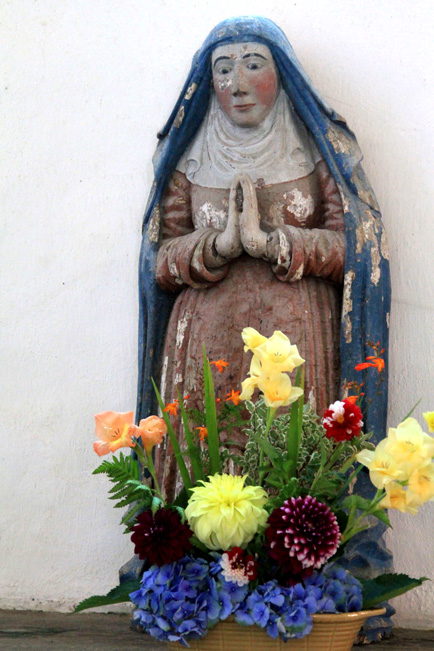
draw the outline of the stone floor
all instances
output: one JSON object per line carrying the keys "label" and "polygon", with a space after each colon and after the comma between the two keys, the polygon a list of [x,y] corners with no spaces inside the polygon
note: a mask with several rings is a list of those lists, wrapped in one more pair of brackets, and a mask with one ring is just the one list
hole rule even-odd
{"label": "stone floor", "polygon": [[[82,613],[74,615],[55,613],[27,611],[0,611],[0,651],[45,651],[46,649],[56,651],[118,651],[122,649],[148,651],[167,651],[167,646],[154,641],[146,636],[134,632],[129,629],[129,616],[116,614],[98,614]],[[373,649],[393,651],[414,650],[434,650],[434,631],[414,631],[406,629],[398,629],[392,639],[370,646]]]}

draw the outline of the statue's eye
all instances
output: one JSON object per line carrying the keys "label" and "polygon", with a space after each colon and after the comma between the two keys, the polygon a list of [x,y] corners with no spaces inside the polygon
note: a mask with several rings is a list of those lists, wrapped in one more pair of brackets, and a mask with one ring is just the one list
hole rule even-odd
{"label": "statue's eye", "polygon": [[261,64],[256,62],[251,62],[247,64],[247,68],[251,70],[257,70],[261,68]]}
{"label": "statue's eye", "polygon": [[219,74],[221,74],[225,75],[229,73],[230,72],[230,68],[228,67],[223,67],[218,70]]}

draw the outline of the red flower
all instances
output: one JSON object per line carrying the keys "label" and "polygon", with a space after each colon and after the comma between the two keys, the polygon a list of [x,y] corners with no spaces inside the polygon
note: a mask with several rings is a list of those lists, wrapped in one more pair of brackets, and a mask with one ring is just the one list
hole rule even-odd
{"label": "red flower", "polygon": [[246,555],[245,551],[238,547],[234,547],[231,551],[225,552],[222,556],[220,562],[222,569],[222,574],[226,581],[236,583],[240,586],[245,585],[251,581],[255,580],[257,577],[258,564],[252,555]]}
{"label": "red flower", "polygon": [[340,538],[340,532],[335,515],[327,506],[309,495],[305,497],[291,498],[285,501],[281,507],[274,510],[268,518],[268,527],[265,532],[269,556],[278,563],[282,570],[288,583],[295,583],[311,575],[315,569],[319,569],[326,561],[336,553]]}
{"label": "red flower", "polygon": [[365,360],[373,360],[370,362],[364,362],[356,365],[354,370],[360,371],[370,367],[376,367],[379,372],[383,371],[385,367],[385,362],[383,358],[379,357],[372,356],[368,356]]}
{"label": "red flower", "polygon": [[211,365],[215,365],[219,372],[220,373],[222,373],[224,369],[224,368],[228,366],[228,361],[227,363],[224,359],[220,359],[220,360],[210,362]]}
{"label": "red flower", "polygon": [[326,431],[327,438],[336,440],[334,442],[340,442],[345,440],[349,440],[359,435],[363,426],[362,413],[359,407],[355,404],[356,398],[354,395],[341,401],[337,401],[329,406],[329,408],[324,412],[323,425]]}
{"label": "red flower", "polygon": [[175,511],[169,509],[161,508],[153,515],[151,510],[145,511],[139,515],[137,524],[132,528],[133,532],[131,539],[135,546],[135,553],[143,560],[147,559],[151,565],[155,564],[160,566],[180,560],[192,546],[189,539],[194,534],[187,525],[182,523],[180,515]]}
{"label": "red flower", "polygon": [[226,394],[226,397],[225,402],[229,402],[229,401],[233,402],[234,405],[238,405],[241,401],[240,396],[240,391],[236,391],[232,390],[230,392]]}

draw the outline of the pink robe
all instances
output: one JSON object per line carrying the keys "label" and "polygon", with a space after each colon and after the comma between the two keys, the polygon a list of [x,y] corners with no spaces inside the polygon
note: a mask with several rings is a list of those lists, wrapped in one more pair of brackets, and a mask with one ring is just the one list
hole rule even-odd
{"label": "pink robe", "polygon": [[[166,335],[161,370],[161,392],[166,403],[176,399],[176,384],[182,395],[189,394],[188,406],[201,406],[202,347],[204,343],[210,360],[224,359],[230,364],[221,374],[215,369],[214,377],[216,396],[223,401],[230,390],[239,390],[249,370],[251,353],[244,353],[240,332],[249,325],[268,337],[277,329],[287,335],[306,361],[305,395],[313,401],[320,415],[339,395],[340,371],[339,347],[342,288],[345,258],[344,216],[337,186],[325,163],[321,160],[310,175],[292,181],[268,186],[257,184],[256,189],[262,229],[267,232],[277,229],[279,236],[279,255],[275,264],[244,254],[219,268],[209,269],[204,264],[204,247],[211,247],[219,231],[224,230],[227,219],[229,190],[204,188],[190,183],[182,172],[176,171],[170,181],[163,200],[164,220],[162,242],[158,253],[156,273],[157,281],[162,289],[179,293],[172,311]],[[167,437],[156,453],[156,470],[167,498],[172,499],[180,487],[170,441]],[[238,443],[243,448],[244,438],[240,432]],[[179,440],[183,439],[182,427],[178,427]],[[288,242],[293,244],[290,256]]]}

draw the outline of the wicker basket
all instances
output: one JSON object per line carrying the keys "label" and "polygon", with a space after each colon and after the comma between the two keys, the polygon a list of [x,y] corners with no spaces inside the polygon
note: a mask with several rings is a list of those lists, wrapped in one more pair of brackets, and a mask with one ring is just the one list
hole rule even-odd
{"label": "wicker basket", "polygon": [[[311,633],[302,639],[292,639],[285,643],[279,639],[274,640],[264,631],[255,626],[241,626],[232,621],[221,622],[202,639],[189,642],[190,648],[199,651],[341,651],[350,651],[359,630],[368,617],[383,615],[386,609],[373,610],[338,614],[321,614],[313,615],[314,625]],[[170,648],[180,648],[179,643],[168,643]]]}

